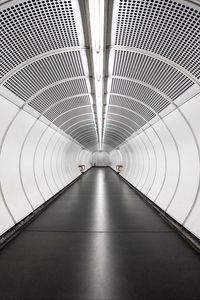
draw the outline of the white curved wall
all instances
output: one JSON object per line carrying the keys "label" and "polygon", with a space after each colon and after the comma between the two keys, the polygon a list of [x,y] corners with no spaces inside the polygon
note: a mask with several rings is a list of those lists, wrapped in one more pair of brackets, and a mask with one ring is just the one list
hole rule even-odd
{"label": "white curved wall", "polygon": [[76,143],[60,133],[16,106],[2,97],[0,97],[0,187],[0,235],[17,223],[71,182],[81,174],[78,167],[79,164],[85,164],[86,170],[90,167],[91,153],[83,149]]}
{"label": "white curved wall", "polygon": [[110,154],[110,158],[112,162],[112,167],[114,170],[117,164],[123,164],[122,176],[176,220],[195,235],[200,238],[200,197],[199,193],[200,175],[200,121],[199,117],[200,105],[200,94],[199,94],[165,117],[125,143],[117,150],[113,150]]}

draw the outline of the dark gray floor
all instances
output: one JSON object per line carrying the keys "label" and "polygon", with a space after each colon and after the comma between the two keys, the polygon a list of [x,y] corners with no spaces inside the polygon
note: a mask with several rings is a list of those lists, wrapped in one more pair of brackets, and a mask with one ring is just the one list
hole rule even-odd
{"label": "dark gray floor", "polygon": [[152,209],[137,196],[135,192],[120,179],[118,175],[108,168],[94,168],[87,173],[62,195],[15,239],[0,252],[0,299],[18,299],[22,300],[43,299],[92,299],[138,299],[168,299],[172,300],[179,299],[200,299],[200,258]]}

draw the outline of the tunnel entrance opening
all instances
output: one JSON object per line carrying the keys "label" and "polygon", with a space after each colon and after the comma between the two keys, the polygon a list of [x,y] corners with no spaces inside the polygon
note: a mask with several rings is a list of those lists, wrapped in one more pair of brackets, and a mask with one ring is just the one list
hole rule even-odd
{"label": "tunnel entrance opening", "polygon": [[92,158],[91,163],[93,167],[107,167],[111,165],[110,158],[108,153],[104,151],[97,151],[92,154]]}

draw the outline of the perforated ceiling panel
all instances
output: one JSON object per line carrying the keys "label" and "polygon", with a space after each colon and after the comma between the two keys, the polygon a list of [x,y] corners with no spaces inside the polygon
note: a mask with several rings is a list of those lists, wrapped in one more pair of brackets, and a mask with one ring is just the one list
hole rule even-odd
{"label": "perforated ceiling panel", "polygon": [[[108,107],[105,114],[104,125],[104,144],[105,148],[116,147],[116,140],[120,144],[122,137],[116,134],[116,129],[120,130],[124,124],[127,126],[128,130],[132,129],[130,135],[133,129],[136,135],[138,130],[148,123],[157,120],[177,107],[177,103],[181,103],[188,100],[190,96],[195,89],[200,91],[200,54],[199,50],[200,18],[200,7],[188,1],[180,0],[173,1],[169,0],[113,0],[113,11],[109,67],[108,71],[110,83],[107,90],[108,98]],[[135,121],[137,126],[133,125]],[[125,141],[126,137],[122,139]]]}
{"label": "perforated ceiling panel", "polygon": [[[118,115],[120,116],[122,113],[124,118],[127,118],[127,120],[130,120],[133,124],[132,128],[135,129],[136,127],[140,128],[142,126],[146,123],[146,120],[141,117],[142,116],[136,113],[131,110],[128,110],[124,108],[112,106],[110,106],[108,110],[108,114],[113,114],[117,116]],[[123,113],[122,111],[123,109]]]}
{"label": "perforated ceiling panel", "polygon": [[155,91],[149,87],[137,82],[131,81],[124,79],[119,79],[115,78],[112,80],[111,93],[112,94],[119,94],[132,98],[133,100],[135,99],[147,105],[152,108],[154,108],[155,111],[159,112],[163,110],[169,103],[165,98]]}
{"label": "perforated ceiling panel", "polygon": [[87,94],[88,94],[87,86],[86,83],[85,79],[77,79],[75,80],[68,80],[52,86],[47,89],[32,99],[29,103],[29,105],[36,109],[37,111],[42,112],[49,108],[50,106],[55,104],[55,103],[60,101],[66,98],[70,98],[76,95]]}
{"label": "perforated ceiling panel", "polygon": [[[103,136],[104,146],[108,151],[117,146],[132,134],[136,134],[141,127],[151,124],[183,103],[200,90],[200,61],[199,42],[200,6],[186,0],[107,0],[105,4],[105,14],[104,25],[106,34],[103,47],[108,50],[104,51],[104,96],[101,102],[109,107],[103,106]],[[98,126],[96,113],[98,106],[95,102],[94,68],[90,49],[92,45],[88,20],[82,20],[88,18],[88,1],[68,0],[12,0],[1,1],[2,35],[2,54],[0,58],[0,83],[4,90],[9,91],[6,95],[16,95],[22,102],[22,108],[30,112],[36,110],[39,117],[44,117],[70,135],[83,145],[93,150],[97,149],[98,139]]]}
{"label": "perforated ceiling panel", "polygon": [[1,76],[23,61],[36,56],[40,54],[54,49],[77,46],[79,45],[78,36],[74,17],[74,13],[71,0],[61,1],[63,0],[48,0],[44,1],[38,0],[31,0],[27,1],[18,1],[18,4],[12,5],[6,9],[3,9],[1,13],[2,21],[2,34],[4,42],[2,50],[1,72]]}
{"label": "perforated ceiling panel", "polygon": [[[21,99],[23,108],[31,113],[31,108],[39,113],[39,118],[43,116],[51,122],[62,129],[65,133],[70,134],[79,141],[83,141],[83,146],[87,148],[90,147],[97,149],[98,142],[97,137],[96,123],[91,95],[90,96],[89,69],[84,41],[84,34],[80,8],[78,0],[30,0],[26,1],[20,0],[6,1],[1,5],[2,31],[3,42],[0,60],[1,67],[0,75],[2,87],[7,89]],[[73,127],[77,128],[80,120],[89,122],[89,127],[84,127],[79,129],[80,135],[69,129]],[[92,135],[92,142],[88,145],[82,137],[88,134],[88,130]]]}
{"label": "perforated ceiling panel", "polygon": [[53,83],[67,78],[84,76],[84,72],[79,50],[73,52],[66,52],[53,55],[40,59],[27,66],[23,68],[4,83],[4,86],[13,92],[23,100],[25,101],[31,96],[39,90]]}
{"label": "perforated ceiling panel", "polygon": [[199,78],[200,74],[200,54],[197,50],[199,47],[199,20],[200,12],[192,7],[189,7],[188,2],[180,3],[179,1],[163,0],[120,0],[117,21],[115,44],[121,46],[133,47],[154,52],[173,61],[182,66]]}
{"label": "perforated ceiling panel", "polygon": [[[130,78],[136,80],[147,83],[153,87],[158,89],[174,100],[194,84],[192,80],[175,68],[165,63],[158,59],[151,57],[147,55],[141,54],[135,52],[121,51],[117,50],[115,56],[115,60],[113,70],[113,75],[118,76]],[[162,80],[164,76],[165,80]]]}
{"label": "perforated ceiling panel", "polygon": [[61,102],[56,103],[44,113],[44,116],[55,123],[57,125],[59,125],[62,118],[63,120],[66,118],[66,114],[68,115],[70,111],[76,113],[77,113],[77,109],[83,110],[86,108],[91,112],[90,102],[89,97],[88,95],[84,96],[74,97],[73,98],[61,100]]}
{"label": "perforated ceiling panel", "polygon": [[132,110],[140,115],[145,119],[148,121],[155,117],[156,113],[154,112],[144,104],[136,100],[129,98],[116,95],[111,95],[110,98],[110,106],[116,106],[126,108]]}

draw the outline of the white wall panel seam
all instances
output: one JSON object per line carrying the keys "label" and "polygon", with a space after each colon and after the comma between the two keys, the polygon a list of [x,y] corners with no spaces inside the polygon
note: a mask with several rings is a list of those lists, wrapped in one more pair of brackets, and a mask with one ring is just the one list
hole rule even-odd
{"label": "white wall panel seam", "polygon": [[[199,159],[198,161],[199,167],[199,171],[200,169],[200,151],[197,139],[192,127],[191,126],[189,122],[183,113],[177,105],[172,101],[171,102],[171,103],[180,114],[185,122],[189,128],[189,129],[191,132],[194,139],[198,154]],[[197,190],[197,191],[193,205],[195,205],[196,200],[197,200],[200,189],[200,172],[199,174],[199,184]],[[169,131],[170,132],[169,128],[168,127],[164,121],[163,121],[163,117],[162,120],[163,122]],[[173,201],[171,201],[167,208],[167,211],[171,205]],[[184,225],[187,220],[187,216],[183,222]],[[192,207],[193,207],[192,205],[191,209],[192,211]]]}
{"label": "white wall panel seam", "polygon": [[[153,177],[153,178],[152,185],[153,183],[154,182],[157,170],[157,158],[155,148],[150,138],[149,137],[147,132],[146,131],[145,129],[144,131],[143,131],[145,135],[150,143],[152,148],[155,160],[155,171]],[[148,177],[149,176],[147,176],[143,186],[140,188],[143,189],[145,187]],[[150,165],[151,167],[150,160],[150,156],[148,151],[149,161],[149,170],[148,175],[150,172]]]}
{"label": "white wall panel seam", "polygon": [[[52,147],[50,157],[50,165],[51,175],[54,183],[58,190],[59,190],[59,188],[57,184],[53,175],[52,164],[52,160],[54,148],[56,145],[56,143],[57,141],[58,142],[62,135],[60,135],[58,131],[58,129],[55,131],[54,131],[47,144],[46,147],[44,154],[44,158],[45,157],[48,150],[49,144],[50,146],[51,140],[52,142],[57,133],[59,134],[56,141],[55,143],[55,141],[54,140],[55,145],[53,146]],[[47,176],[47,172],[45,168],[45,164],[44,166],[45,174],[46,181],[48,184]],[[45,160],[44,161],[45,163]]]}
{"label": "white wall panel seam", "polygon": [[[153,126],[153,125],[150,124],[144,117],[140,116],[140,117],[146,121],[154,131],[158,137],[162,145],[163,150],[165,157],[165,175],[164,179],[165,181],[167,169],[167,162],[166,153],[164,149],[164,147],[161,140],[159,136],[155,130]],[[160,117],[158,113],[151,108],[149,106],[149,110],[150,109],[158,116],[160,121],[162,121],[165,126],[169,132],[171,136],[171,133],[167,125],[164,123],[163,118]],[[161,188],[156,198],[156,199],[158,198],[161,191],[164,185],[164,181],[163,182]],[[177,106],[174,104],[176,103],[171,102],[171,104],[173,104],[176,110]],[[151,187],[147,193],[147,195],[150,191],[151,189]],[[128,110],[130,109],[122,108]],[[131,97],[126,97],[129,98],[133,98]],[[135,113],[139,115],[139,114],[135,112]],[[156,178],[156,173],[155,176]],[[146,106],[148,106],[147,104]]]}
{"label": "white wall panel seam", "polygon": [[[125,161],[126,159],[126,171],[125,175],[128,180],[128,177],[131,181],[132,183],[136,170],[137,172],[137,166],[136,161],[137,163],[136,154],[134,148],[132,144],[128,144],[130,145],[126,145],[126,147],[124,147],[124,152],[126,156]],[[132,165],[127,162],[132,161]]]}
{"label": "white wall panel seam", "polygon": [[[144,162],[143,155],[141,155],[142,153],[141,147],[139,142],[139,138],[137,142],[135,139],[135,144],[136,152],[138,157],[138,161],[139,165],[137,177],[135,179],[134,184],[137,188],[138,184],[138,183],[140,180],[141,179],[144,168]],[[138,137],[137,135],[136,140]],[[140,164],[141,162],[141,166]]]}
{"label": "white wall panel seam", "polygon": [[[149,124],[149,127],[153,129],[153,130],[156,134],[157,136],[157,134],[152,126],[147,119],[146,119],[142,116],[136,112],[134,110],[134,113],[142,118],[145,122]],[[155,173],[154,180],[153,179],[152,185],[148,191],[147,193],[149,193],[150,190],[153,185],[156,175],[156,171]],[[149,107],[157,116],[161,119],[159,115],[160,114],[155,113],[157,112],[155,111],[151,108]],[[140,130],[143,130],[141,131],[146,132],[146,130],[141,127]],[[140,133],[141,132],[136,132],[136,136],[138,136]],[[126,108],[122,108],[129,111],[133,111],[131,110]],[[156,160],[157,162],[156,152],[153,153],[155,153]],[[139,126],[136,122],[134,123],[138,125],[139,128]],[[153,146],[154,152],[155,150],[155,149]],[[133,99],[130,97],[129,97],[129,98]],[[113,106],[115,105],[110,105]],[[116,106],[119,107],[121,106]],[[146,106],[148,106],[147,104]],[[125,142],[126,144],[126,141]],[[157,168],[157,165],[156,166]]]}
{"label": "white wall panel seam", "polygon": [[[0,148],[0,157],[1,157],[3,145],[6,138],[8,132],[15,120],[19,114],[22,108],[19,108],[18,110],[11,120],[5,131],[1,141]],[[1,180],[0,183],[0,193],[5,206],[11,218],[15,225],[17,223],[8,205],[3,192]]]}
{"label": "white wall panel seam", "polygon": [[157,196],[155,198],[156,200],[157,198],[161,192],[162,188],[163,188],[166,177],[167,171],[167,156],[164,145],[160,136],[156,130],[155,129],[154,127],[154,132],[155,132],[161,144],[161,145],[164,155],[165,166],[164,171],[164,176],[162,182],[162,183],[158,192]]}
{"label": "white wall panel seam", "polygon": [[[154,152],[156,160],[157,160],[155,149],[149,137],[147,136],[149,135],[145,132],[147,131],[142,129],[144,128],[140,128],[140,130],[142,130],[148,138],[149,140],[152,145]],[[143,119],[144,119],[146,123],[148,123],[151,128],[153,126],[142,116],[136,112],[134,111],[135,114],[139,116]],[[122,108],[129,111],[133,111],[131,110],[126,108]],[[112,106],[120,107],[121,106],[113,105],[109,105]],[[140,133],[136,133],[138,137],[140,134]],[[138,125],[138,127],[140,126],[136,123],[138,122],[134,122]],[[156,114],[157,114],[155,111],[153,112]],[[156,172],[155,175],[156,177]]]}
{"label": "white wall panel seam", "polygon": [[[134,149],[134,148],[136,148],[131,145],[126,145],[126,147],[124,147],[123,152],[123,156],[125,156],[124,161],[125,159],[126,165],[126,167],[124,171],[125,174],[123,175],[127,178],[131,178],[131,182],[132,182],[136,172],[137,172],[137,164],[136,155]],[[130,166],[128,163],[129,159],[130,160],[132,160],[133,164],[133,166],[131,169]],[[131,150],[131,159],[129,158],[129,147]]]}
{"label": "white wall panel seam", "polygon": [[199,172],[198,185],[195,197],[193,203],[182,224],[185,225],[190,215],[196,204],[200,190],[200,150],[197,138],[195,133],[190,123],[182,111],[178,108],[177,109],[182,117],[184,119],[192,134],[196,148],[197,148],[198,158],[198,166]]}
{"label": "white wall panel seam", "polygon": [[[181,172],[181,163],[180,152],[178,146],[178,145],[174,136],[168,125],[166,123],[164,119],[164,117],[162,120],[165,125],[167,128],[169,132],[171,137],[174,142],[177,153],[178,159],[178,174],[177,183],[176,183],[174,191],[172,197],[165,210],[166,211],[167,211],[173,200],[177,191],[180,180]],[[156,197],[155,204],[157,200],[159,195]]]}
{"label": "white wall panel seam", "polygon": [[19,168],[20,180],[22,188],[26,197],[30,204],[32,208],[33,211],[34,209],[34,208],[31,203],[31,201],[30,201],[25,189],[25,188],[22,178],[22,155],[24,147],[24,146],[31,131],[33,127],[33,124],[35,124],[35,122],[33,122],[32,126],[31,126],[27,132],[27,133],[22,144],[20,152],[19,161]]}
{"label": "white wall panel seam", "polygon": [[[141,146],[141,151],[143,163],[143,168],[142,170],[140,179],[138,180],[137,187],[140,185],[141,180],[142,180],[145,168],[145,157],[147,156],[148,161],[147,165],[148,164],[149,167],[149,154],[146,148],[146,146],[142,138],[142,133],[138,135],[138,137],[141,143],[141,145],[143,145],[144,152],[142,149],[142,148]],[[146,150],[146,155],[144,155],[144,153]],[[140,188],[141,190],[141,187]]]}
{"label": "white wall panel seam", "polygon": [[[70,163],[68,163],[68,164],[67,166],[65,162],[65,165],[66,173],[69,174],[69,178],[70,182],[74,179],[73,178],[70,167]],[[70,141],[68,152],[69,152],[69,157],[68,162],[72,162],[71,161],[71,156],[70,152],[71,152],[72,141]],[[66,151],[65,156],[67,153]],[[64,161],[67,162],[67,161],[68,160]],[[68,169],[67,167],[68,165]]]}
{"label": "white wall panel seam", "polygon": [[65,145],[62,153],[61,166],[62,171],[63,175],[63,177],[65,180],[65,185],[70,182],[70,177],[69,173],[67,173],[66,167],[65,165],[66,159],[64,163],[63,161],[69,148],[69,146],[71,142],[70,139]]}
{"label": "white wall panel seam", "polygon": [[[60,146],[61,147],[58,147],[62,149],[62,145],[66,143],[66,139],[64,142],[64,139]],[[77,145],[73,143],[73,142],[72,140],[72,145],[76,146]],[[66,151],[65,156],[67,153]],[[79,147],[80,149],[80,146]],[[63,152],[62,153],[63,155]],[[57,168],[58,168],[58,167],[57,166]]]}
{"label": "white wall panel seam", "polygon": [[64,179],[62,178],[61,177],[61,172],[60,174],[61,168],[61,158],[63,147],[63,146],[65,143],[66,142],[64,138],[63,137],[60,139],[63,139],[60,144],[58,150],[58,154],[56,158],[56,168],[59,179],[62,186],[63,187],[65,187],[65,185],[64,185],[62,180]]}
{"label": "white wall panel seam", "polygon": [[69,139],[68,141],[64,140],[63,141],[61,150],[60,159],[60,170],[61,174],[60,178],[62,179],[63,185],[64,186],[66,186],[67,179],[66,176],[63,171],[63,165],[62,163],[63,157],[65,150],[66,147],[69,142]]}
{"label": "white wall panel seam", "polygon": [[140,169],[142,165],[143,167],[143,163],[142,158],[140,154],[141,149],[140,148],[137,142],[136,141],[135,139],[132,144],[132,147],[136,148],[135,149],[135,153],[137,165],[137,173],[135,177],[135,178],[132,179],[133,184],[135,185],[139,177],[141,171]]}
{"label": "white wall panel seam", "polygon": [[[148,159],[148,163],[146,175],[143,183],[141,187],[140,186],[141,191],[144,186],[148,177],[150,169],[150,158],[147,146],[146,145],[145,141],[143,141],[144,146],[147,154]],[[142,133],[140,136],[141,140],[142,138]]]}
{"label": "white wall panel seam", "polygon": [[[35,178],[38,189],[40,190],[38,182],[36,175],[36,154],[40,143],[43,137],[46,132],[50,127],[50,126],[49,124],[41,134],[36,146],[34,154],[33,163],[34,176]],[[43,154],[42,163],[42,168],[45,180],[49,189],[50,192],[53,196],[53,193],[50,188],[47,182],[47,180],[45,176],[44,165],[44,156]],[[45,200],[46,201],[45,197],[43,197]],[[42,194],[42,191],[41,192]]]}
{"label": "white wall panel seam", "polygon": [[59,137],[53,148],[52,153],[51,161],[51,165],[53,180],[54,180],[56,185],[59,191],[62,187],[63,189],[63,186],[58,169],[58,164],[59,160],[60,150],[61,147],[64,142],[62,139],[63,138],[59,133]]}
{"label": "white wall panel seam", "polygon": [[[155,159],[155,169],[154,176],[153,176],[151,184],[149,188],[146,192],[145,194],[148,194],[152,187],[154,183],[156,177],[157,171],[157,167],[158,163],[157,162],[157,158],[156,151],[154,145],[148,135],[148,134],[147,130],[144,130],[145,133],[148,138],[148,139],[150,142],[152,146],[153,151]],[[151,126],[150,127],[151,129]],[[149,170],[150,172],[150,169]],[[145,184],[144,185],[145,187]]]}
{"label": "white wall panel seam", "polygon": [[[57,139],[58,140],[54,141],[54,144],[51,151],[50,160],[50,168],[52,176],[53,181],[55,185],[56,186],[58,191],[59,191],[59,187],[56,182],[54,177],[53,172],[52,162],[54,150],[61,137],[61,135],[58,135]],[[57,129],[56,132],[55,130],[51,137],[49,140],[47,147],[45,151],[45,155],[47,151],[48,146],[49,148],[50,143],[50,139],[53,140],[55,135],[59,132],[58,131]],[[46,174],[46,169],[45,172]]]}
{"label": "white wall panel seam", "polygon": [[[43,134],[45,133],[48,128],[49,128],[50,124],[48,126],[47,124],[43,132],[41,133],[40,138],[39,138],[35,148],[33,159],[33,170],[35,182],[37,187],[40,194],[43,199],[44,203],[46,201],[40,189],[36,178],[35,169],[35,164],[36,152],[41,139],[42,139]],[[36,119],[35,119],[34,123],[33,123],[31,128],[30,128],[24,141],[23,146],[24,148],[25,142],[27,140],[28,136],[33,129],[37,122],[40,122],[40,119],[41,115]],[[23,150],[23,147],[21,150],[20,157]],[[21,160],[20,162],[20,170],[21,168]]]}

